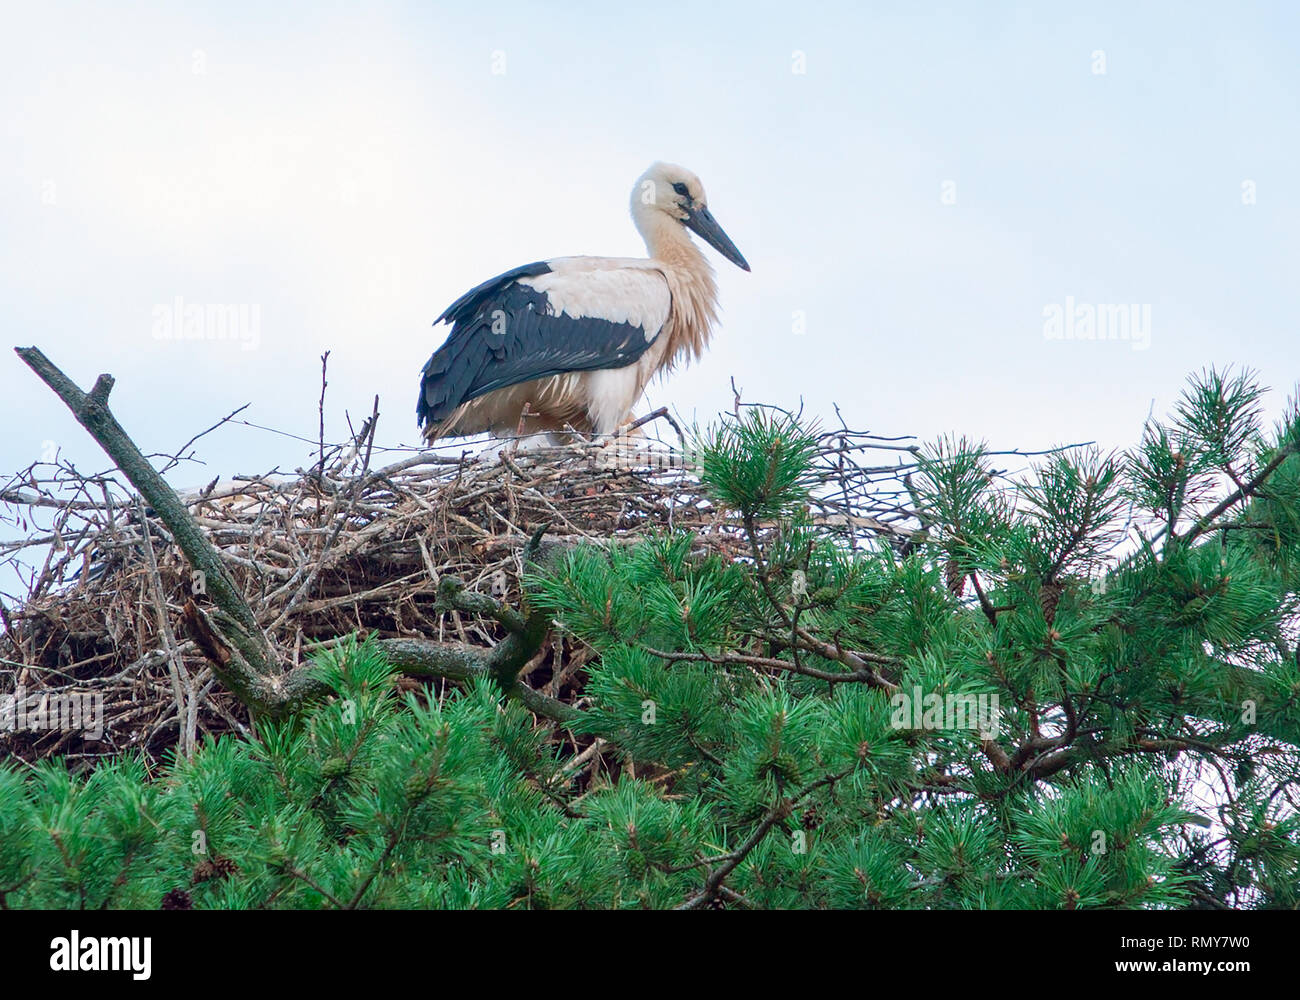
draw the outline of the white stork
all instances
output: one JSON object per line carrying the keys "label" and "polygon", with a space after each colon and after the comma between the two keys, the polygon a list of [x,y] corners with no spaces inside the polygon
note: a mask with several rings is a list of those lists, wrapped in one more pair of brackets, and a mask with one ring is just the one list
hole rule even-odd
{"label": "white stork", "polygon": [[455,301],[434,323],[450,327],[448,337],[423,368],[417,415],[426,440],[490,431],[496,436],[562,431],[565,427],[605,436],[624,424],[653,375],[704,353],[717,315],[717,291],[712,268],[686,232],[694,231],[730,261],[748,272],[750,266],[710,213],[700,179],[680,166],[656,162],[638,180],[631,197],[632,218],[648,249],[650,259],[579,256],[557,258],[518,267],[482,283]]}

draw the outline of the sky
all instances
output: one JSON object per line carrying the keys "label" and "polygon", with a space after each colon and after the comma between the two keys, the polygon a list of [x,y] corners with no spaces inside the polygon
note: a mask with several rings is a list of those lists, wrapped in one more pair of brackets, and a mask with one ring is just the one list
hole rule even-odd
{"label": "sky", "polygon": [[[748,275],[706,249],[718,272],[723,315],[706,358],[651,389],[641,413],[661,404],[702,423],[731,406],[733,377],[745,400],[786,406],[881,435],[963,433],[1002,450],[1095,440],[1106,449],[1133,446],[1149,413],[1166,414],[1191,372],[1212,364],[1255,368],[1277,414],[1299,378],[1296,320],[1300,281],[1300,6],[1288,3],[824,3],[22,4],[6,1],[0,56],[0,315],[8,346],[37,345],[83,387],[111,371],[114,413],[145,451],[170,451],[245,402],[247,421],[315,439],[322,353],[329,350],[327,437],[338,439],[380,399],[379,444],[415,444],[418,371],[437,345],[431,321],[466,288],[520,263],[569,254],[644,256],[626,207],[634,180],[655,159],[684,164],[702,177],[712,211],[751,264]],[[0,352],[0,473],[58,452],[88,470],[109,462],[49,390],[8,350]],[[200,459],[170,473],[174,486],[310,463],[305,443],[248,426],[228,426],[201,440]],[[174,316],[191,304],[236,306],[240,338],[176,339]],[[1129,320],[1117,340],[1064,339],[1092,317]]]}

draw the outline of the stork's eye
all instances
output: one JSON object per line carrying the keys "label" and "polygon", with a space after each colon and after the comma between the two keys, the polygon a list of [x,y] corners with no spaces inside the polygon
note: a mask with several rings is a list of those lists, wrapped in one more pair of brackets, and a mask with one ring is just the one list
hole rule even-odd
{"label": "stork's eye", "polygon": [[688,196],[688,188],[684,183],[678,182],[672,185],[674,191],[681,196]]}

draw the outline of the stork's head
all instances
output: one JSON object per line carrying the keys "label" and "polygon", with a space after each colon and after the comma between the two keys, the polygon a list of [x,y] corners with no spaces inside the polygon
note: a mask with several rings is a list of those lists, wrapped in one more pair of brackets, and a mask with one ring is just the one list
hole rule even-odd
{"label": "stork's head", "polygon": [[639,179],[632,193],[631,206],[634,219],[643,233],[649,232],[667,219],[696,233],[732,263],[747,271],[751,269],[738,249],[710,213],[702,184],[694,173],[678,165],[656,161]]}

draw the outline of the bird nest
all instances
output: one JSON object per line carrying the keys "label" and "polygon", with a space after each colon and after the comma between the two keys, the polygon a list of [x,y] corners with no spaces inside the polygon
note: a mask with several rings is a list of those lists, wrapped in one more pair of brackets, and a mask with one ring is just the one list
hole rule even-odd
{"label": "bird nest", "polygon": [[[582,443],[529,450],[495,446],[478,456],[409,450],[383,468],[362,467],[354,447],[331,465],[324,459],[312,470],[240,478],[181,495],[285,663],[296,663],[349,633],[495,646],[504,636],[499,622],[439,606],[438,581],[449,574],[508,605],[518,604],[523,549],[536,529],[546,525],[543,547],[618,542],[668,528],[692,532],[699,547],[743,559],[743,541],[734,518],[710,503],[679,449],[648,443],[638,447]],[[189,747],[206,733],[248,730],[246,708],[214,678],[209,662],[180,624],[185,603],[205,589],[161,520],[114,474],[84,476],[66,462],[33,465],[0,488],[0,519],[19,529],[20,539],[0,543],[0,561],[22,572],[25,592],[0,603],[0,751],[30,760],[60,755],[81,766],[130,749],[152,755]],[[901,478],[911,466],[912,446],[845,430],[822,435],[810,514],[853,546],[904,542],[913,524]],[[565,703],[581,699],[589,650],[556,632],[519,674],[524,683]]]}

